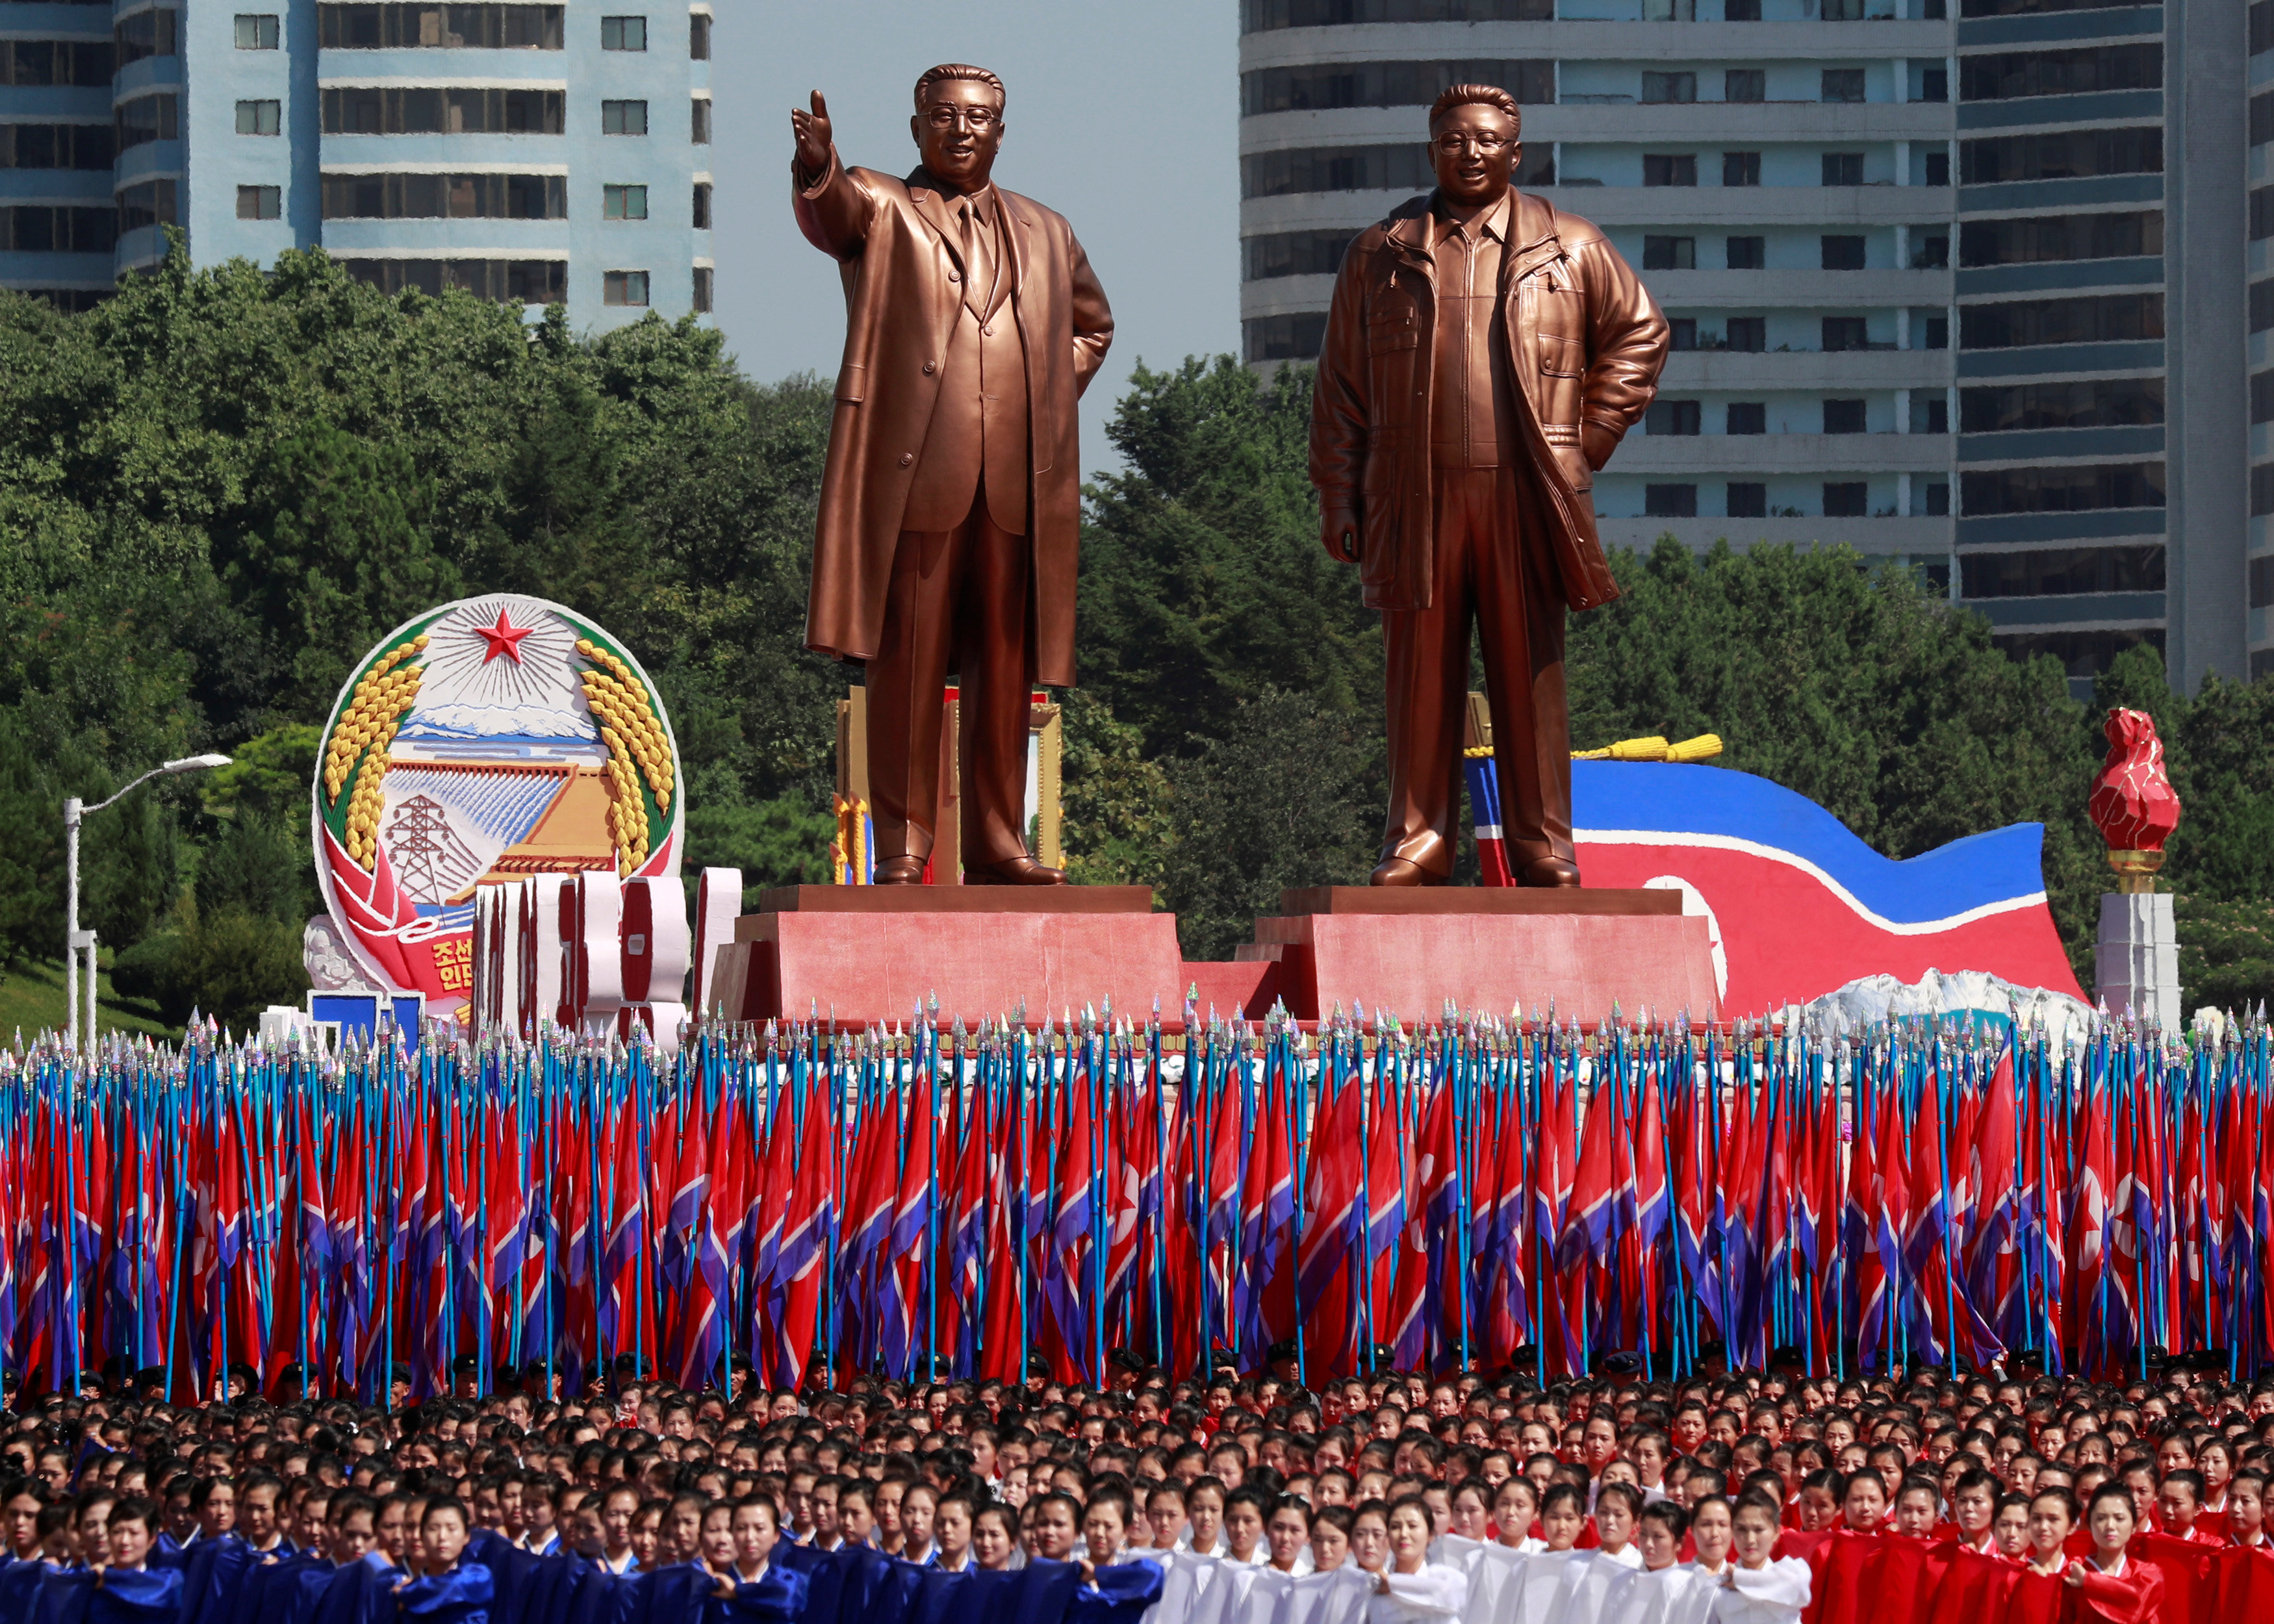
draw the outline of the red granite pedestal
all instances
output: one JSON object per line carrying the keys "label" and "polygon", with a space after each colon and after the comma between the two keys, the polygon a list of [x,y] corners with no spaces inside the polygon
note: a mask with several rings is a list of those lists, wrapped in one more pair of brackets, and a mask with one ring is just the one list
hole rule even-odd
{"label": "red granite pedestal", "polygon": [[715,986],[728,1018],[752,1020],[817,1014],[843,1025],[906,1022],[936,997],[943,1022],[960,1018],[970,1026],[1025,1010],[1031,1023],[1111,1000],[1116,1014],[1148,1019],[1157,996],[1165,1017],[1180,1014],[1186,985],[1173,915],[1153,912],[1151,891],[1146,887],[1059,886],[1025,888],[968,886],[801,886],[766,891],[758,913],[738,920],[734,942],[721,948]]}
{"label": "red granite pedestal", "polygon": [[1557,1013],[1591,1024],[1608,1017],[1615,1001],[1630,1017],[1646,1008],[1668,1019],[1685,1010],[1694,1020],[1718,1016],[1717,989],[1706,920],[1681,914],[1681,894],[1668,890],[1326,887],[1284,891],[1281,915],[1258,918],[1254,943],[1237,951],[1240,960],[1270,964],[1256,995],[1265,1005],[1281,1000],[1299,1019],[1317,1019],[1340,1007],[1395,1013],[1409,1022],[1437,1020],[1449,999],[1460,1011],[1505,1015],[1520,1004],[1527,1014],[1553,1002]]}

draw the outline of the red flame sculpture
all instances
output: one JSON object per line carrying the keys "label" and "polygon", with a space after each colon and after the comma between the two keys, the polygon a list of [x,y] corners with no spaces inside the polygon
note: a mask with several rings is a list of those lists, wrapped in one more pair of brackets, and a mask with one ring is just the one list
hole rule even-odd
{"label": "red flame sculpture", "polygon": [[2163,748],[2151,717],[2141,710],[2119,708],[2109,712],[2105,729],[2110,746],[2104,771],[2093,784],[2088,814],[2109,846],[2111,864],[2124,879],[2123,891],[2152,891],[2154,874],[2161,866],[2165,844],[2179,824],[2181,808],[2165,768]]}

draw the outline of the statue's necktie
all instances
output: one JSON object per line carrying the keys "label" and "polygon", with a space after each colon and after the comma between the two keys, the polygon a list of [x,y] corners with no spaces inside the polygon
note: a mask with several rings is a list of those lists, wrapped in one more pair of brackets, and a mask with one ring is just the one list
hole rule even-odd
{"label": "statue's necktie", "polygon": [[976,207],[968,199],[962,206],[962,244],[966,272],[966,302],[975,317],[983,322],[987,315],[994,282],[993,265],[988,240],[990,234]]}

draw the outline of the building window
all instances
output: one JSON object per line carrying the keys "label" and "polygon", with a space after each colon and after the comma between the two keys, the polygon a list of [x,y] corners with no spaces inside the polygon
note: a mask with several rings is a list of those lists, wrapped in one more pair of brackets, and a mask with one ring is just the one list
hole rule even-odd
{"label": "building window", "polygon": [[2274,281],[2262,281],[2250,284],[2248,291],[2248,331],[2255,333],[2274,327]]}
{"label": "building window", "polygon": [[[2253,608],[2274,607],[2274,553],[2251,558],[2248,562],[2248,604]],[[2274,465],[2269,465],[2269,471],[2274,471]],[[2260,470],[2253,469],[2254,477]]]}
{"label": "building window", "polygon": [[2163,652],[2166,635],[2161,628],[2150,628],[1995,634],[1992,643],[2014,659],[2025,661],[2047,653],[2060,662],[2066,676],[2073,682],[2087,682],[2107,667],[2118,653],[2143,643]]}
{"label": "building window", "polygon": [[1930,482],[1925,487],[1925,516],[1948,516],[1950,513],[1950,486],[1946,481]]}
{"label": "building window", "polygon": [[425,134],[431,133],[562,134],[565,122],[565,93],[557,90],[349,86],[327,88],[321,94],[321,124],[325,134]]}
{"label": "building window", "polygon": [[1864,517],[1868,512],[1868,485],[1864,481],[1826,482],[1822,487],[1822,514],[1826,518]]}
{"label": "building window", "polygon": [[2163,48],[2160,42],[2116,44],[2062,50],[2031,50],[1967,56],[1960,58],[1962,100],[1971,102],[2161,87],[2163,80]]}
{"label": "building window", "polygon": [[235,46],[238,50],[273,50],[280,48],[280,18],[274,14],[237,14],[235,18]]}
{"label": "building window", "polygon": [[1724,0],[1724,20],[1731,22],[1757,22],[1761,20],[1760,0]]}
{"label": "building window", "polygon": [[171,56],[178,54],[178,12],[171,7],[161,7],[140,11],[114,25],[111,56],[116,68],[153,56]]}
{"label": "building window", "polygon": [[1826,186],[1860,186],[1864,180],[1864,154],[1860,153],[1826,153],[1821,155],[1821,184]]}
{"label": "building window", "polygon": [[712,184],[706,182],[697,182],[693,184],[691,220],[695,229],[710,229],[712,224]]}
{"label": "building window", "polygon": [[1911,268],[1946,268],[1949,262],[1949,238],[1946,233],[1932,233],[1920,237],[1912,253]]}
{"label": "building window", "polygon": [[1245,155],[1240,159],[1243,199],[1300,193],[1369,190],[1413,190],[1434,184],[1427,150],[1419,141],[1351,147],[1288,149]]}
{"label": "building window", "polygon": [[1765,101],[1765,71],[1758,69],[1731,69],[1725,71],[1725,101],[1736,103],[1758,103]]}
{"label": "building window", "polygon": [[710,97],[695,97],[691,102],[690,123],[690,139],[693,145],[709,145],[712,139],[712,106]]}
{"label": "building window", "polygon": [[1645,154],[1643,161],[1643,184],[1646,186],[1695,186],[1697,183],[1697,160],[1695,154]]}
{"label": "building window", "polygon": [[383,4],[327,2],[318,7],[319,44],[325,49],[441,48],[564,49],[564,5],[557,4],[436,4],[432,0],[387,0]]}
{"label": "building window", "polygon": [[1863,0],[1823,0],[1820,14],[1825,21],[1843,21],[1862,20],[1864,14]]}
{"label": "building window", "polygon": [[647,49],[646,22],[644,16],[611,16],[601,18],[601,41],[603,50],[644,52]]}
{"label": "building window", "polygon": [[1645,493],[1646,517],[1693,518],[1697,514],[1697,486],[1693,484],[1647,484]]}
{"label": "building window", "polygon": [[1554,16],[1553,0],[1371,0],[1364,6],[1352,5],[1350,0],[1243,0],[1239,9],[1242,33],[1267,32],[1292,27],[1328,26],[1361,22],[1462,22],[1550,20]]}
{"label": "building window", "polygon": [[117,144],[116,130],[108,124],[19,124],[0,125],[0,169],[109,171],[114,165]]}
{"label": "building window", "polygon": [[179,138],[178,99],[174,94],[160,94],[137,98],[121,104],[113,110],[117,146],[122,150],[154,140],[172,140]]}
{"label": "building window", "polygon": [[693,311],[698,314],[711,313],[713,307],[713,271],[712,267],[699,266],[693,268]]}
{"label": "building window", "polygon": [[173,179],[160,179],[128,186],[117,193],[117,230],[121,233],[154,225],[178,224],[177,186]]}
{"label": "building window", "polygon": [[249,221],[274,221],[281,218],[281,186],[240,185],[237,189],[237,219]]}
{"label": "building window", "polygon": [[1943,390],[1914,392],[1911,402],[1911,432],[1918,434],[1943,434],[1948,432],[1948,400]]}
{"label": "building window", "polygon": [[2156,340],[2165,337],[2164,296],[2160,293],[2130,293],[2032,301],[2015,301],[1962,307],[1960,312],[1962,348],[1970,350],[2030,347],[2052,344]]}
{"label": "building window", "polygon": [[1760,153],[1756,152],[1727,152],[1723,154],[1722,171],[1722,184],[1726,187],[1756,187],[1760,185]]}
{"label": "building window", "polygon": [[1766,433],[1766,404],[1762,402],[1730,402],[1726,407],[1725,432],[1731,435],[1758,435]]}
{"label": "building window", "polygon": [[1324,311],[1246,320],[1242,324],[1244,357],[1248,363],[1314,359],[1320,354],[1327,319]]}
{"label": "building window", "polygon": [[1693,400],[1660,400],[1653,401],[1646,412],[1646,432],[1651,436],[1698,436],[1701,431],[1700,402]]}
{"label": "building window", "polygon": [[1826,235],[1820,238],[1821,268],[1827,270],[1860,270],[1865,267],[1865,239],[1863,236]]}
{"label": "building window", "polygon": [[1645,270],[1687,270],[1695,268],[1695,238],[1687,237],[1648,235],[1645,237],[1644,266]]}
{"label": "building window", "polygon": [[1826,353],[1869,350],[1867,319],[1857,316],[1840,316],[1822,318],[1820,348]]}
{"label": "building window", "polygon": [[2274,513],[2274,463],[2253,467],[2250,472],[2250,510],[2252,516],[2264,516]]}
{"label": "building window", "polygon": [[644,271],[611,271],[604,273],[604,304],[611,306],[627,306],[644,307],[649,304],[649,274]]}
{"label": "building window", "polygon": [[1825,69],[1821,71],[1819,100],[1825,102],[1860,103],[1864,101],[1864,70],[1858,68]]}
{"label": "building window", "polygon": [[1863,433],[1866,431],[1865,402],[1861,399],[1826,399],[1822,403],[1823,431],[1826,435]]}
{"label": "building window", "polygon": [[2056,548],[1962,555],[1962,594],[1968,599],[2164,590],[2166,583],[2165,548],[2161,545]]}
{"label": "building window", "polygon": [[606,100],[602,102],[602,134],[614,136],[645,136],[648,132],[648,103],[643,100]]}
{"label": "building window", "polygon": [[2153,210],[2142,212],[2033,216],[2000,220],[1968,220],[1960,224],[1961,262],[1967,267],[2098,259],[2153,257],[2164,252],[2163,212]]}
{"label": "building window", "polygon": [[[120,227],[118,211],[109,206],[95,207],[46,205],[0,207],[0,251],[27,252],[109,253],[113,250]],[[168,180],[130,190],[151,194],[145,214],[155,212],[157,187],[163,187],[166,218],[171,221],[175,183]]]}
{"label": "building window", "polygon": [[1328,66],[1297,66],[1254,70],[1240,75],[1242,116],[1355,107],[1426,107],[1455,82],[1480,82],[1501,86],[1521,104],[1552,104],[1555,100],[1554,62],[1541,59],[1491,59],[1440,63],[1422,61],[1339,62]]}
{"label": "building window", "polygon": [[1760,353],[1766,351],[1766,318],[1758,316],[1743,317],[1734,316],[1728,319],[1726,347],[1733,352]]}
{"label": "building window", "polygon": [[1694,71],[1645,71],[1642,75],[1642,102],[1646,104],[1684,104],[1696,102],[1697,79]]}
{"label": "building window", "polygon": [[[1966,184],[1986,184],[2024,180],[2082,178],[2109,175],[2163,172],[2164,167],[2163,132],[2158,125],[2065,131],[1969,140],[1961,143],[1962,177]],[[2255,117],[2260,98],[2252,102]]]}
{"label": "building window", "polygon": [[691,60],[706,61],[711,58],[712,49],[711,42],[712,19],[708,12],[695,12],[690,15],[689,42],[689,56]]}
{"label": "building window", "polygon": [[1668,322],[1669,339],[1668,347],[1671,351],[1694,351],[1697,348],[1697,322],[1695,318],[1669,318]]}
{"label": "building window", "polygon": [[1942,103],[1948,102],[1948,76],[1946,69],[1939,67],[1922,69],[1919,100],[1924,102]]}
{"label": "building window", "polygon": [[1758,518],[1766,516],[1766,485],[1758,482],[1729,482],[1725,488],[1725,511],[1728,517]]}
{"label": "building window", "polygon": [[[1992,434],[2017,427],[2142,427],[2163,422],[2163,378],[2068,378],[2039,385],[1997,385],[1958,391],[1958,426],[1964,434]],[[2251,380],[2251,422],[2263,423],[2274,415],[2274,389],[2262,389],[2258,377],[2274,386],[2274,373],[2260,373]],[[2261,417],[2261,395],[2265,395],[2266,417]]]}
{"label": "building window", "polygon": [[274,100],[240,100],[236,104],[236,132],[241,135],[275,136],[281,134],[281,102]]}
{"label": "building window", "polygon": [[566,302],[568,266],[561,260],[350,259],[343,261],[350,277],[391,295],[413,289],[438,298],[446,289],[457,289],[487,300],[528,305]]}
{"label": "building window", "polygon": [[1924,184],[1932,187],[1946,187],[1950,183],[1950,162],[1947,151],[1931,151],[1924,154]]}
{"label": "building window", "polygon": [[613,221],[645,221],[648,217],[647,186],[633,184],[605,184],[604,188],[603,219]]}
{"label": "building window", "polygon": [[2123,508],[2159,508],[2165,506],[2165,466],[2161,462],[2135,463],[2012,469],[1964,473],[1961,491],[1963,511],[1969,515]]}
{"label": "building window", "polygon": [[501,173],[358,173],[323,175],[321,182],[323,219],[509,219],[556,220],[567,218],[567,177]]}
{"label": "building window", "polygon": [[2261,372],[2251,376],[2249,383],[2250,420],[2254,425],[2274,421],[2274,372]]}
{"label": "building window", "polygon": [[1244,281],[1267,280],[1291,275],[1335,274],[1352,239],[1352,232],[1339,231],[1281,233],[1246,237]]}
{"label": "building window", "polygon": [[1729,269],[1759,269],[1765,267],[1765,237],[1758,236],[1731,236],[1726,239],[1725,257],[1726,267]]}
{"label": "building window", "polygon": [[[17,40],[0,41],[0,86],[108,87],[111,82],[115,49],[110,41],[87,41]],[[171,13],[164,34],[171,54]]]}

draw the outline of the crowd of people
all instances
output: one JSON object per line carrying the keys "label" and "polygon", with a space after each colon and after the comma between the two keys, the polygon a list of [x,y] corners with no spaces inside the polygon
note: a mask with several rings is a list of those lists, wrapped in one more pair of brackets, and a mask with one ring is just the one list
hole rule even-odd
{"label": "crowd of people", "polygon": [[1542,1387],[1523,1374],[1371,1374],[1304,1387],[1291,1359],[1183,1380],[1123,1358],[1103,1390],[1051,1380],[904,1384],[861,1377],[800,1392],[682,1392],[623,1366],[588,1395],[555,1395],[542,1372],[457,1370],[453,1392],[384,1409],[276,1387],[198,1406],[162,1401],[158,1380],[117,1380],[76,1394],[13,1392],[0,1422],[0,1624],[1877,1624],[2252,1623],[2274,1617],[2274,1553],[2264,1522],[2274,1457],[2274,1385],[2176,1360],[2128,1380],[2052,1377],[2027,1369],[1822,1377],[1791,1368],[1652,1381],[1617,1355],[1593,1378]]}

